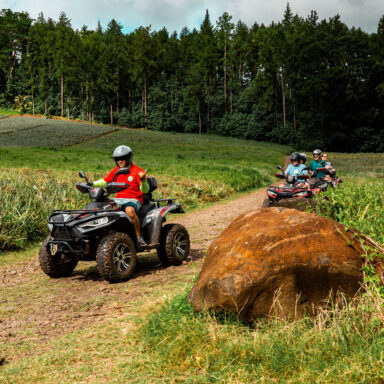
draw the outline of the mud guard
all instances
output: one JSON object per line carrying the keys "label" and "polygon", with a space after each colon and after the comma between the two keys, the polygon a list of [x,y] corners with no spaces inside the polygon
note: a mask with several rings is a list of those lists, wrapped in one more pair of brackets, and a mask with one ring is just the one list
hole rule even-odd
{"label": "mud guard", "polygon": [[163,222],[166,221],[166,216],[168,212],[177,213],[185,213],[180,204],[176,203],[172,203],[162,207],[157,208],[148,214],[145,218],[143,222],[143,227],[148,226],[149,228],[148,230],[151,235],[149,240],[150,244],[158,244],[160,240],[160,235]]}

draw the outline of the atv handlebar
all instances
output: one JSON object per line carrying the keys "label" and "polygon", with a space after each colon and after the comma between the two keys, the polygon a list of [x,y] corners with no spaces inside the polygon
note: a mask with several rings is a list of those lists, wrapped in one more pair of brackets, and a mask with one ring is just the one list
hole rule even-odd
{"label": "atv handlebar", "polygon": [[[116,193],[125,189],[129,187],[130,184],[124,183],[114,182],[110,182],[112,183],[108,183],[105,187],[102,188],[105,188],[108,194],[111,194]],[[89,183],[76,183],[75,185],[78,190],[83,193],[88,193],[94,188],[92,183],[87,182]]]}
{"label": "atv handlebar", "polygon": [[[293,176],[289,176],[295,179],[292,181],[297,181],[303,179],[309,179],[310,177],[310,175],[306,174],[299,174],[301,175]],[[275,176],[276,177],[280,179],[284,179],[288,180],[289,175],[285,175],[284,173],[276,173]]]}

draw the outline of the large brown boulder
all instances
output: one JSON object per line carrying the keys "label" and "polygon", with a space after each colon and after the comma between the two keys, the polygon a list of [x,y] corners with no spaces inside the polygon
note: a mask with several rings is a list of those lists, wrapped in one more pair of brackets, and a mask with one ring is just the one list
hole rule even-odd
{"label": "large brown boulder", "polygon": [[314,314],[316,308],[328,298],[330,293],[341,291],[350,296],[354,296],[361,286],[362,278],[362,259],[363,249],[353,233],[334,221],[309,213],[281,207],[274,207],[251,211],[238,217],[211,245],[197,281],[189,295],[189,300],[197,311],[210,308],[223,309],[235,312],[242,320],[253,321],[259,316],[267,316],[272,314],[283,315],[293,318],[300,317],[305,313]]}

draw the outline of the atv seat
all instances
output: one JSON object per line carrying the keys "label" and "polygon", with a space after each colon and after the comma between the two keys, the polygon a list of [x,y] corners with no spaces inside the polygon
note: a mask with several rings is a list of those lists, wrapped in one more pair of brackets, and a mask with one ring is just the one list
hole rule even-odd
{"label": "atv seat", "polygon": [[149,189],[148,193],[144,194],[143,195],[143,204],[140,210],[138,210],[137,215],[140,219],[144,218],[148,212],[155,208],[156,204],[152,201],[152,193],[156,188],[157,190],[157,182],[155,177],[151,176],[150,176],[146,178],[149,185]]}
{"label": "atv seat", "polygon": [[143,195],[143,207],[148,204],[152,201],[152,192],[157,189],[157,182],[155,177],[151,176],[150,176],[146,178],[149,185],[149,189],[148,193],[144,194]]}

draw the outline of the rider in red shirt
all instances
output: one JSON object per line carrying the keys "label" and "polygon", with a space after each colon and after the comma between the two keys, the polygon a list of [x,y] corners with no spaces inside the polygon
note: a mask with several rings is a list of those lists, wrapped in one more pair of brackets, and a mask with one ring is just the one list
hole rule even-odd
{"label": "rider in red shirt", "polygon": [[[146,177],[146,171],[132,163],[133,154],[131,148],[123,145],[116,148],[113,153],[113,157],[117,166],[111,170],[105,178],[94,182],[93,185],[96,187],[101,187],[113,181],[116,182],[120,182],[129,184],[128,188],[117,193],[115,200],[131,219],[134,225],[139,246],[143,246],[146,245],[145,241],[141,235],[140,228],[140,223],[136,213],[141,207],[143,203],[143,193],[148,193],[149,187]],[[120,168],[129,168],[129,174],[121,174],[114,178],[115,174]]]}

